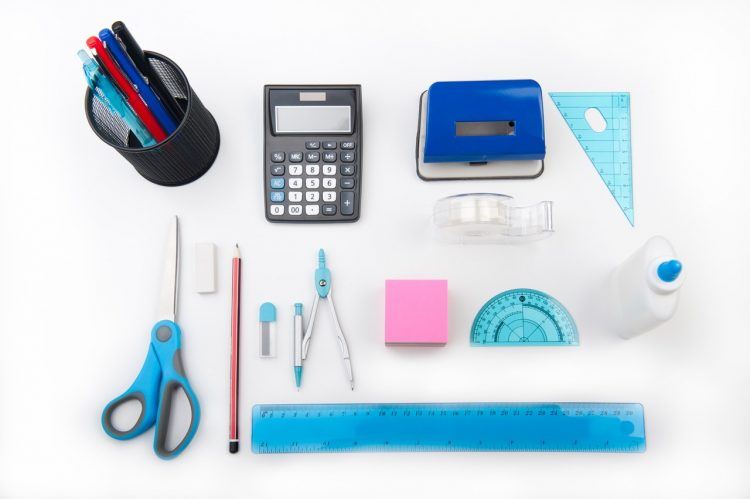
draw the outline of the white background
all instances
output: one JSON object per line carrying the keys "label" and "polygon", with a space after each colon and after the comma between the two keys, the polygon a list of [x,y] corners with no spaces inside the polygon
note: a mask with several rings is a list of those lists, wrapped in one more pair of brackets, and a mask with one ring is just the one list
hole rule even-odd
{"label": "white background", "polygon": [[[129,2],[12,2],[2,7],[0,38],[3,56],[0,180],[0,496],[350,497],[746,497],[750,491],[750,391],[748,387],[748,170],[748,6],[739,2],[298,2]],[[249,451],[251,406],[263,402],[491,401],[580,401],[639,401],[645,406],[648,441],[646,454],[376,454],[258,456]],[[123,19],[143,46],[175,59],[221,127],[221,151],[212,169],[196,183],[175,189],[149,184],[90,131],[83,113],[84,80],[75,53],[93,33]],[[262,85],[266,83],[362,83],[365,143],[362,218],[354,225],[271,225],[264,220],[262,178]],[[544,89],[548,169],[538,180],[424,183],[415,175],[413,155],[419,93],[436,80],[535,78]],[[104,404],[128,386],[140,367],[154,318],[168,217],[176,212],[182,219],[183,264],[179,313],[187,372],[204,410],[199,432],[185,454],[169,463],[152,453],[152,432],[125,443],[107,438],[98,422]],[[636,227],[631,228],[550,101],[548,91],[631,91]],[[607,273],[653,234],[668,236],[685,262],[686,279],[677,316],[659,329],[628,342],[615,337],[602,294]],[[427,223],[433,202],[444,195],[495,190],[529,201],[555,200],[556,235],[532,246],[443,246],[431,241]],[[474,314],[490,296],[513,287],[539,288],[562,300],[578,323],[582,342],[578,348],[471,349],[467,335]],[[383,346],[383,284],[385,278],[448,278],[450,297],[450,341],[444,349],[396,349]],[[326,309],[322,309],[301,392],[295,391],[289,358],[292,303],[311,304],[317,248],[327,248],[339,315],[350,344],[357,385],[354,393],[347,388]],[[230,255],[236,241],[244,251],[241,454],[227,453]],[[218,292],[198,296],[193,289],[193,247],[200,240],[218,244]],[[270,300],[279,308],[279,357],[272,361],[257,358],[257,307]]]}

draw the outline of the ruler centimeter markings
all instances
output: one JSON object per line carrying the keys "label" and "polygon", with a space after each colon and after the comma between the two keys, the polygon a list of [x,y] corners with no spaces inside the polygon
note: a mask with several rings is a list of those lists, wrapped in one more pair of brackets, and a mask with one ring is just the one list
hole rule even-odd
{"label": "ruler centimeter markings", "polygon": [[296,404],[254,405],[252,417],[252,451],[261,454],[286,453],[388,452],[581,452],[632,453],[645,451],[645,429],[643,406],[636,403],[402,403],[386,404]]}
{"label": "ruler centimeter markings", "polygon": [[[603,181],[619,205],[631,225],[634,225],[634,212],[631,144],[630,94],[626,92],[609,93],[605,92],[554,92],[549,95]],[[585,117],[586,110],[596,108],[602,115],[606,122],[605,130],[598,132],[592,129]]]}

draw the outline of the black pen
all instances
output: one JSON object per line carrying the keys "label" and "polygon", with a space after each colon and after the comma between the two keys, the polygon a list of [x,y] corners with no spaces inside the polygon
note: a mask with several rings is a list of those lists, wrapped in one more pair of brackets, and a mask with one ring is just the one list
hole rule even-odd
{"label": "black pen", "polygon": [[159,75],[153,69],[147,59],[143,51],[124,23],[120,21],[116,21],[112,26],[112,30],[116,36],[123,44],[126,52],[129,56],[142,75],[146,77],[149,84],[177,123],[181,122],[184,113],[181,107],[172,94],[167,88]]}

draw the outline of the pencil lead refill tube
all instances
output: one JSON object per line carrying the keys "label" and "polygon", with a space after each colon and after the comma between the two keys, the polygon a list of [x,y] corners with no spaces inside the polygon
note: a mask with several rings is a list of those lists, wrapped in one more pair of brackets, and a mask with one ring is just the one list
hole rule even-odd
{"label": "pencil lead refill tube", "polygon": [[260,332],[259,354],[261,358],[274,358],[276,355],[276,308],[272,303],[266,302],[261,305],[259,313],[259,334]]}

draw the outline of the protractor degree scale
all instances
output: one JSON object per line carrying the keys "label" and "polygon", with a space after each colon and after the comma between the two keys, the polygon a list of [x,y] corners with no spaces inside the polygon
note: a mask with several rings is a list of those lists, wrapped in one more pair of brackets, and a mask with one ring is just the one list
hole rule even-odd
{"label": "protractor degree scale", "polygon": [[572,317],[564,306],[554,298],[542,292],[531,289],[513,289],[499,294],[488,301],[477,314],[471,329],[471,344],[477,346],[574,346],[579,344],[577,327]]}

